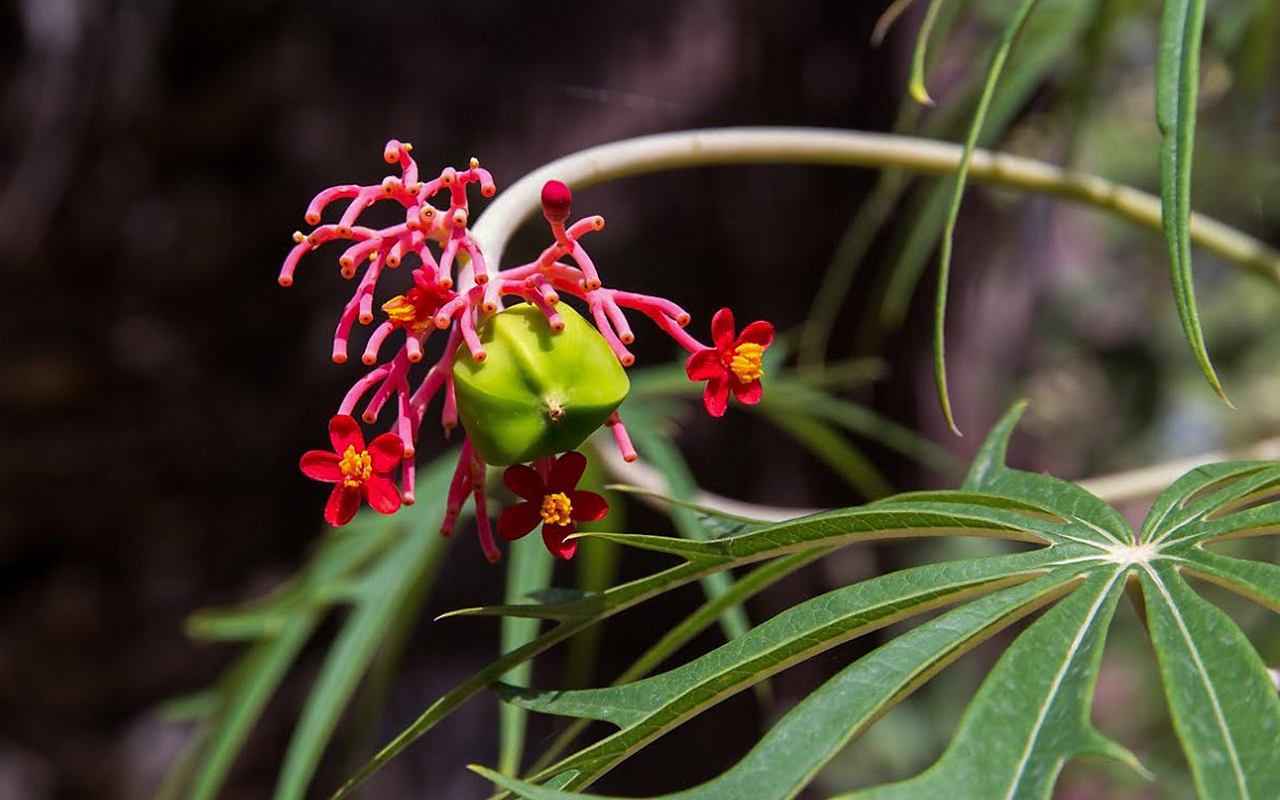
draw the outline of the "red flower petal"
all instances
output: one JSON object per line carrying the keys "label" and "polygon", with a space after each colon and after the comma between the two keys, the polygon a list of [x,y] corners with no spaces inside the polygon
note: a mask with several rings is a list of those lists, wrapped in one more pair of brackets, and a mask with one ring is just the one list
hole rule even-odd
{"label": "red flower petal", "polygon": [[311,450],[302,456],[299,466],[304,475],[315,480],[332,483],[342,481],[344,477],[339,465],[339,458],[335,453],[319,450]]}
{"label": "red flower petal", "polygon": [[393,469],[400,464],[404,457],[404,443],[397,434],[385,433],[375,438],[369,445],[368,450],[371,457],[371,466],[374,473],[385,473]]}
{"label": "red flower petal", "polygon": [[395,482],[381,475],[374,474],[370,476],[362,487],[366,498],[373,509],[383,514],[392,514],[401,507],[401,494]]}
{"label": "red flower petal", "polygon": [[576,451],[570,451],[559,457],[552,467],[546,488],[550,492],[568,492],[574,489],[584,473],[587,463],[586,456]]}
{"label": "red flower petal", "polygon": [[744,404],[751,405],[758,403],[762,396],[763,391],[761,382],[757,380],[749,383],[745,383],[735,380],[732,384],[732,389],[733,393],[738,400]]}
{"label": "red flower petal", "polygon": [[704,405],[709,414],[714,417],[722,417],[727,409],[729,390],[729,381],[727,375],[720,375],[713,378],[708,382],[704,392]]}
{"label": "red flower petal", "polygon": [[498,535],[506,541],[513,541],[521,538],[529,533],[542,522],[540,511],[540,503],[529,501],[505,509],[498,519]]}
{"label": "red flower petal", "polygon": [[729,308],[721,308],[713,317],[711,325],[712,336],[718,351],[733,347],[734,342],[734,329],[735,325],[733,313]]}
{"label": "red flower petal", "polygon": [[574,491],[567,494],[571,505],[571,517],[573,521],[586,522],[596,521],[602,518],[608,513],[609,507],[605,498],[596,493],[588,491]]}
{"label": "red flower petal", "polygon": [[748,343],[755,343],[766,349],[772,343],[775,333],[774,327],[770,322],[757,320],[746,326],[738,337],[737,344]]}
{"label": "red flower petal", "polygon": [[576,527],[572,522],[566,525],[559,525],[543,524],[542,535],[546,547],[554,556],[564,559],[568,559],[572,557],[576,549],[577,544],[576,540],[566,542],[565,538],[576,531]]}
{"label": "red flower petal", "polygon": [[511,491],[524,500],[540,502],[546,492],[542,479],[535,470],[526,465],[517,464],[509,467],[504,471],[503,478],[504,482]]}
{"label": "red flower petal", "polygon": [[358,424],[354,418],[348,415],[336,415],[330,420],[329,431],[334,451],[341,457],[349,446],[353,446],[359,452],[365,449],[363,436]]}
{"label": "red flower petal", "polygon": [[725,370],[717,350],[711,349],[704,349],[691,354],[686,363],[686,372],[690,381],[704,381],[723,374]]}
{"label": "red flower petal", "polygon": [[355,514],[360,504],[362,491],[358,488],[346,486],[340,483],[334,487],[327,502],[324,514],[325,520],[330,524],[336,526],[345,525]]}

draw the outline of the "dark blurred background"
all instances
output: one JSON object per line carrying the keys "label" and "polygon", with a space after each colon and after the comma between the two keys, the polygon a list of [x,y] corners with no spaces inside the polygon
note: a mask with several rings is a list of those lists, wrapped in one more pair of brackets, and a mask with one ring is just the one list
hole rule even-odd
{"label": "dark blurred background", "polygon": [[[274,279],[310,195],[331,183],[380,181],[385,139],[410,140],[426,173],[477,155],[502,186],[550,159],[602,141],[658,131],[728,124],[814,124],[883,129],[897,99],[889,53],[866,44],[881,3],[655,2],[638,3],[228,2],[25,0],[4,10],[0,149],[0,260],[8,287],[0,368],[0,709],[0,798],[149,797],[183,730],[158,720],[154,704],[208,683],[235,647],[197,646],[183,637],[183,620],[193,609],[259,595],[295,569],[318,534],[325,490],[296,471],[298,454],[325,441],[324,426],[359,367],[329,362],[327,338],[349,291],[328,252],[307,259],[287,292]],[[705,325],[713,309],[731,302],[745,321],[764,316],[787,328],[802,319],[831,248],[870,178],[863,172],[757,168],[652,176],[578,193],[575,212],[605,214],[610,225],[591,250],[607,281],[676,297]],[[492,657],[493,627],[464,624],[411,658],[407,671],[419,703]],[[279,701],[225,795],[264,797],[301,692]],[[442,778],[484,790],[460,765],[491,758],[491,709],[470,733],[453,732],[407,758],[431,759]],[[451,555],[441,607],[498,598],[502,579],[466,544]],[[760,236],[754,210],[807,203],[802,236]],[[719,483],[754,490],[727,435],[698,468],[723,470]],[[649,363],[677,356],[656,332],[638,328]],[[415,771],[409,783],[433,796],[460,797]],[[797,477],[788,499],[808,503]]]}
{"label": "dark blurred background", "polygon": [[[874,48],[869,35],[886,2],[651,0],[645,3],[345,1],[22,0],[4,5],[0,36],[0,263],[5,279],[0,391],[0,800],[149,798],[187,731],[156,712],[159,702],[206,686],[236,649],[185,639],[182,621],[196,608],[259,596],[296,570],[318,534],[326,489],[298,474],[298,454],[325,442],[324,425],[360,367],[330,363],[328,339],[349,290],[328,250],[305,259],[290,290],[274,280],[309,197],[333,183],[381,181],[383,142],[393,137],[410,141],[425,173],[478,156],[503,187],[549,159],[610,139],[699,126],[783,124],[888,130],[896,117],[916,18]],[[953,374],[967,449],[1018,393],[1043,394],[1045,411],[1030,421],[1032,442],[1078,431],[1057,449],[1026,448],[1035,466],[1079,472],[1222,441],[1218,423],[1190,445],[1111,453],[1107,443],[1169,416],[1150,380],[1124,381],[1165,358],[1190,362],[1167,323],[1154,350],[1105,286],[1089,317],[1038,302],[1037,287],[1062,285],[1054,264],[1102,261],[1079,234],[1081,213],[1051,216],[1043,200],[1011,205],[999,195],[970,202],[959,243]],[[606,283],[671,296],[692,311],[700,331],[721,304],[789,330],[802,323],[838,240],[875,177],[872,172],[813,168],[734,167],[645,176],[580,191],[574,211],[609,219],[590,247]],[[775,504],[834,505],[859,500],[800,447],[755,418],[734,411],[723,425],[690,419],[682,441],[696,475],[710,489]],[[494,711],[490,699],[474,703],[384,772],[376,797],[477,797],[487,788],[460,765],[493,760]],[[456,622],[409,652],[380,741],[494,654],[495,626]],[[726,712],[746,725],[703,728],[601,787],[639,793],[683,786],[731,762],[754,737],[756,712],[748,697]],[[926,297],[885,352],[889,374],[860,398],[911,427],[939,436],[942,429],[930,395]],[[310,652],[254,736],[222,796],[265,798],[319,652]],[[451,554],[427,614],[500,597],[500,579],[465,536]],[[1170,321],[1158,240],[1146,236],[1109,279],[1155,317]],[[1089,353],[1025,338],[1058,309],[1063,330],[1092,330]],[[657,332],[637,323],[641,364],[667,363],[678,354]],[[660,774],[682,746],[701,748],[701,770]],[[880,452],[899,486],[936,480]],[[1217,415],[1207,389],[1196,387],[1190,413]],[[802,594],[843,578],[826,571],[787,591]],[[348,764],[324,766],[315,791],[331,789]],[[1039,129],[1030,125],[1025,149],[1052,158]],[[507,258],[535,253],[542,233],[516,241]],[[1052,102],[1033,94],[1019,118],[1034,118]],[[836,343],[848,340],[859,319],[849,312],[837,327]],[[970,67],[974,50],[959,47],[951,73]],[[787,228],[760,225],[762,212],[792,218]]]}

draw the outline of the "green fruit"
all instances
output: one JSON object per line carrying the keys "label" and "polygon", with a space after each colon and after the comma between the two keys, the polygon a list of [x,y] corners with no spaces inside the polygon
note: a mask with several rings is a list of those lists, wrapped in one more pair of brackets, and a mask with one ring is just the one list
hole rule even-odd
{"label": "green fruit", "polygon": [[629,392],[629,378],[601,334],[565,302],[555,307],[565,324],[561,332],[553,332],[542,310],[525,302],[505,309],[486,320],[477,331],[488,358],[476,363],[464,342],[455,353],[452,367],[460,419],[477,454],[488,464],[499,466],[522,463],[573,450],[605,422]]}

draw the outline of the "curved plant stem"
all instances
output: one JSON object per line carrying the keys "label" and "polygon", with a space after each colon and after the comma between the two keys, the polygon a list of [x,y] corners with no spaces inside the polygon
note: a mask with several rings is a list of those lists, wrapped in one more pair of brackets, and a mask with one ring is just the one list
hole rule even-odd
{"label": "curved plant stem", "polygon": [[[501,193],[480,216],[472,231],[491,265],[500,264],[504,248],[520,224],[540,208],[540,187],[552,177],[577,188],[639,174],[693,167],[734,164],[819,164],[876,168],[897,167],[927,174],[954,174],[964,153],[961,145],[901,135],[809,128],[757,127],[694,130],[659,134],[612,142],[572,153],[534,170]],[[969,179],[1052,195],[1100,208],[1154,231],[1162,231],[1160,198],[1087,173],[1065,170],[1043,161],[977,149],[968,162]],[[1192,243],[1280,285],[1280,253],[1259,240],[1207,216],[1192,213],[1190,227]]]}

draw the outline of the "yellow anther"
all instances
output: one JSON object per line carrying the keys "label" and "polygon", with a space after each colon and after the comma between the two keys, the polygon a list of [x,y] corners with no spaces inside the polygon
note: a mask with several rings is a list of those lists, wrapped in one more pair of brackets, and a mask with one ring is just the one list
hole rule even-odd
{"label": "yellow anther", "polygon": [[547,524],[563,526],[568,525],[571,521],[572,505],[569,498],[565,493],[558,492],[551,494],[545,495],[540,510],[542,520]]}
{"label": "yellow anther", "polygon": [[475,169],[479,167],[480,161],[475,157],[470,157],[469,164],[471,169]]}
{"label": "yellow anther", "polygon": [[761,361],[764,349],[760,344],[745,342],[736,347],[728,365],[730,369],[742,383],[749,383],[760,380],[764,373],[761,367]]}
{"label": "yellow anther", "polygon": [[416,310],[413,304],[409,302],[404,295],[399,295],[392,298],[382,305],[382,310],[387,313],[388,317],[392,320],[404,324],[410,324],[415,320],[416,314]]}
{"label": "yellow anther", "polygon": [[306,241],[307,237],[300,231],[293,231],[292,238],[295,243],[301,243]]}
{"label": "yellow anther", "polygon": [[406,152],[412,152],[413,146],[409,143],[405,142],[401,144],[403,148]]}
{"label": "yellow anther", "polygon": [[343,484],[349,487],[359,487],[372,475],[371,457],[367,450],[357,451],[353,445],[349,445],[339,462],[339,467],[344,477]]}

